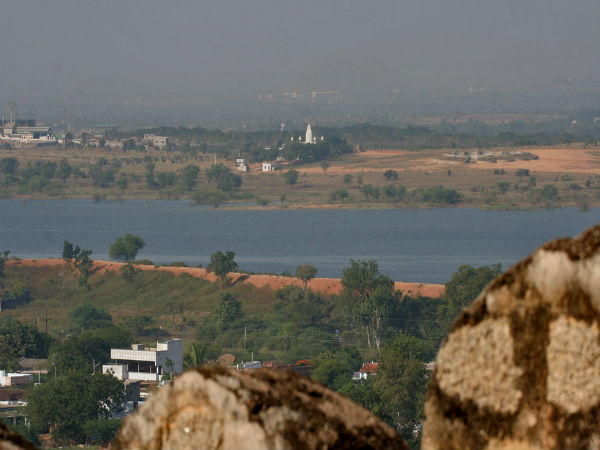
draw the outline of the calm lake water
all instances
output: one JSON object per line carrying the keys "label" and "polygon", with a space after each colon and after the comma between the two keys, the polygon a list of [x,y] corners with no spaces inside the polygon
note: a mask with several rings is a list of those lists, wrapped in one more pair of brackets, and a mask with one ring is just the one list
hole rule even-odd
{"label": "calm lake water", "polygon": [[0,250],[9,249],[14,256],[30,258],[60,257],[64,239],[91,250],[95,259],[108,259],[108,248],[116,238],[126,233],[139,234],[147,243],[139,257],[162,263],[184,261],[190,265],[207,264],[211,253],[220,250],[233,250],[240,268],[247,271],[280,273],[286,270],[293,273],[298,264],[311,263],[319,269],[318,276],[339,277],[350,259],[376,259],[381,271],[398,281],[444,283],[460,265],[469,264],[477,266],[500,262],[505,269],[549,239],[577,234],[600,220],[600,208],[583,213],[572,209],[528,211],[488,211],[460,208],[443,208],[427,210],[390,209],[386,210],[284,210],[258,211],[209,209],[190,205],[187,201],[136,200],[94,203],[90,199],[26,200],[2,199],[0,203]]}

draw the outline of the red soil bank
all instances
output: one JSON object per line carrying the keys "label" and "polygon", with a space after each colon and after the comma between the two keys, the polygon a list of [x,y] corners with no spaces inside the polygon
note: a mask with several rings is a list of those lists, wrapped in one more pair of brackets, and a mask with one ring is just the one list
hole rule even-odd
{"label": "red soil bank", "polygon": [[[261,275],[234,273],[230,273],[229,277],[232,283],[248,283],[258,287],[267,286],[272,289],[278,289],[290,285],[302,286],[302,282],[299,278],[273,275]],[[395,288],[404,294],[413,297],[425,296],[433,298],[443,296],[446,286],[439,284],[410,283],[404,282],[395,282]],[[206,269],[190,267],[176,267],[145,265],[135,265],[138,270],[157,270],[170,272],[174,274],[184,273],[213,282],[218,281],[214,273],[209,273]],[[308,287],[314,291],[327,295],[340,293],[342,288],[340,279],[326,278],[316,278],[308,282]],[[20,259],[7,261],[7,265],[28,266],[60,266],[65,264],[62,259]],[[95,265],[101,273],[108,271],[118,271],[125,264],[115,262],[95,260]]]}

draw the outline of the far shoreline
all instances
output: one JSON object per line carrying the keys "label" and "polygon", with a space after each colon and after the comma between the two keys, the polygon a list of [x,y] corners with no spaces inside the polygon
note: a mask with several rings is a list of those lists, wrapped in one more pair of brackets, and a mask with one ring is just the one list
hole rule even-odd
{"label": "far shoreline", "polygon": [[207,205],[195,204],[192,199],[182,198],[141,197],[105,198],[98,200],[84,196],[41,196],[37,197],[23,196],[0,197],[0,200],[17,200],[25,203],[32,201],[89,200],[90,203],[122,203],[126,201],[150,201],[173,202],[187,202],[189,206],[212,210],[235,211],[270,211],[293,210],[361,210],[365,209],[380,210],[429,210],[453,208],[462,209],[474,209],[484,211],[533,211],[549,209],[576,209],[580,212],[585,212],[595,208],[600,208],[600,204],[591,204],[588,209],[581,209],[577,205],[568,203],[564,204],[558,203],[550,207],[541,205],[537,206],[492,205],[470,204],[436,204],[428,205],[424,204],[395,206],[385,203],[370,203],[364,204],[358,203],[336,204],[307,204],[265,205],[251,204],[247,201],[233,202],[226,202],[217,207]]}

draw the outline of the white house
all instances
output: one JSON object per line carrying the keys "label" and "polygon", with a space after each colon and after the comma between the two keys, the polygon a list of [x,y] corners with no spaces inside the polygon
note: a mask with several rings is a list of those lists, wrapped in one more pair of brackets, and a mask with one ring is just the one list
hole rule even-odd
{"label": "white house", "polygon": [[371,363],[365,363],[359,371],[353,373],[352,378],[353,380],[357,380],[366,379],[370,376],[376,375],[378,368],[378,363],[372,361]]}
{"label": "white house", "polygon": [[143,141],[146,143],[150,144],[154,147],[159,148],[165,148],[169,143],[169,137],[165,136],[158,136],[151,134],[144,134]]}
{"label": "white house", "polygon": [[263,162],[262,165],[262,171],[265,172],[272,172],[276,171],[280,169],[280,167],[279,163],[275,161],[276,162]]}
{"label": "white house", "polygon": [[[111,349],[111,358],[112,362],[103,366],[103,373],[110,373],[120,379],[127,380],[126,379],[152,381],[159,381],[164,374],[170,373],[174,375],[181,373],[183,369],[182,362],[183,355],[182,339],[168,339],[157,342],[156,348],[148,348],[141,344],[136,344],[132,345],[132,349]],[[172,363],[172,368],[168,366]]]}
{"label": "white house", "polygon": [[0,370],[0,386],[8,386],[23,385],[28,383],[32,381],[34,375],[23,373],[11,373],[4,370]]}

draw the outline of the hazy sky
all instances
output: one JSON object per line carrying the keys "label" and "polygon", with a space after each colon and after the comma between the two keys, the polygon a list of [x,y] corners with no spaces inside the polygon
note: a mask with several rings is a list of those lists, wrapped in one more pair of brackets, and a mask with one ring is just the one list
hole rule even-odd
{"label": "hazy sky", "polygon": [[600,0],[341,0],[193,0],[2,0],[0,7],[0,97],[23,94],[25,89],[59,91],[67,94],[80,90],[109,98],[145,96],[194,98],[205,93],[254,95],[284,89],[312,90],[335,89],[349,90],[388,89],[414,90],[472,86],[521,85],[563,77],[583,77],[600,74]]}

